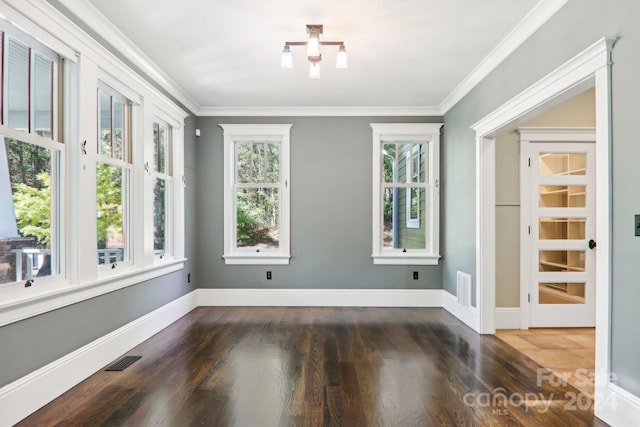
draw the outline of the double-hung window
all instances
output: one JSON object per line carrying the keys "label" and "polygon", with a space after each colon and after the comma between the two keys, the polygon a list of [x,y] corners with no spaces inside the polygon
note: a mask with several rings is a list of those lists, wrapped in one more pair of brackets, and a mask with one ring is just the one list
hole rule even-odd
{"label": "double-hung window", "polygon": [[173,183],[172,156],[173,152],[172,145],[172,127],[167,123],[160,119],[156,118],[153,124],[153,138],[154,142],[153,149],[153,168],[151,172],[153,179],[153,246],[155,256],[161,258],[166,256],[172,254],[171,228],[172,222],[172,191]]}
{"label": "double-hung window", "polygon": [[62,189],[60,184],[63,178],[64,147],[59,118],[59,77],[62,61],[57,54],[5,22],[0,22],[1,71],[0,90],[2,96],[0,134],[0,284],[19,282],[26,282],[29,286],[33,280],[52,276],[60,277],[63,263],[61,250],[62,224]]}
{"label": "double-hung window", "polygon": [[436,265],[439,259],[439,141],[441,124],[400,123],[380,124],[371,124],[373,131],[373,231],[372,256],[375,264]]}
{"label": "double-hung window", "polygon": [[98,265],[109,265],[114,269],[119,263],[131,261],[130,197],[132,168],[131,157],[131,102],[106,84],[100,83],[98,90],[98,138],[96,171],[97,245]]}
{"label": "double-hung window", "polygon": [[224,258],[226,264],[288,264],[290,258],[289,243],[289,135],[291,125],[231,125],[223,124],[224,136],[224,200],[225,206],[224,229]]}

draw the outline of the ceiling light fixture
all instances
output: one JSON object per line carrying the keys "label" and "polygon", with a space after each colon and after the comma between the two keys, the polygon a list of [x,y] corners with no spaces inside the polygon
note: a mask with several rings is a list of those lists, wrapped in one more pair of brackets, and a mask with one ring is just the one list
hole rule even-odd
{"label": "ceiling light fixture", "polygon": [[281,68],[286,69],[293,69],[292,53],[289,46],[307,46],[307,58],[310,63],[309,79],[320,79],[320,69],[319,64],[322,58],[320,50],[320,46],[332,45],[339,46],[336,63],[336,69],[347,69],[347,58],[346,49],[343,41],[320,41],[320,36],[323,32],[323,25],[306,24],[308,36],[308,40],[304,41],[286,42],[282,53]]}

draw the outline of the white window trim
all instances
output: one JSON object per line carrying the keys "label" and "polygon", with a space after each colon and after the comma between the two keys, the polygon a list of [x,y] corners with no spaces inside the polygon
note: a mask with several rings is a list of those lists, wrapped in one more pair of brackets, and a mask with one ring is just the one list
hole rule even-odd
{"label": "white window trim", "polygon": [[[30,2],[17,2],[0,17],[0,27],[25,43],[33,39],[50,49],[58,60],[72,65],[63,68],[63,78],[70,80],[64,83],[64,107],[59,112],[63,121],[63,144],[23,132],[5,128],[4,136],[31,142],[60,152],[60,212],[60,259],[61,275],[37,279],[32,287],[25,288],[23,283],[9,283],[0,285],[0,326],[5,325],[133,285],[183,269],[185,260],[184,235],[184,120],[188,114],[151,84],[138,75],[109,51],[79,29],[59,24],[65,18],[60,12],[47,4],[38,0],[39,7],[34,8]],[[144,209],[138,208],[132,219],[135,225],[133,232],[133,258],[135,263],[130,266],[98,271],[95,255],[95,208],[91,195],[95,193],[95,180],[87,179],[95,169],[96,154],[91,150],[96,141],[97,81],[104,82],[133,102],[132,119],[133,192],[146,197],[134,197],[134,202],[144,203]],[[148,209],[146,180],[139,178],[144,176],[145,148],[150,138],[148,128],[155,113],[173,126],[174,193],[172,199],[174,256],[155,262],[152,251],[145,247],[144,230],[151,227],[145,216]],[[84,140],[87,154],[81,154]],[[41,54],[46,53],[46,49],[35,49]],[[57,117],[52,125],[58,125]]]}
{"label": "white window trim", "polygon": [[[373,134],[372,215],[373,219],[372,248],[372,258],[374,264],[385,265],[437,265],[440,258],[439,247],[440,175],[439,177],[440,159],[439,149],[440,141],[440,129],[444,123],[371,123]],[[428,180],[426,200],[427,204],[427,211],[422,213],[426,218],[427,243],[425,249],[393,249],[383,248],[382,239],[382,182],[383,178],[382,157],[382,145],[384,141],[424,141],[428,147]]]}
{"label": "white window trim", "polygon": [[[290,158],[289,152],[291,124],[220,124],[224,134],[224,256],[225,264],[240,265],[288,265],[291,257],[290,250]],[[250,252],[237,250],[235,246],[236,218],[234,183],[235,183],[235,152],[234,148],[236,141],[271,141],[280,143],[281,147],[280,156],[280,201],[281,205],[280,216],[280,247],[276,250],[267,250],[259,252]]]}

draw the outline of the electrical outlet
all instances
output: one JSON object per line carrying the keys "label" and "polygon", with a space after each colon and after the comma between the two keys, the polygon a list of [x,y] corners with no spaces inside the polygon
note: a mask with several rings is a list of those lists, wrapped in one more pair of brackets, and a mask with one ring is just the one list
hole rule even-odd
{"label": "electrical outlet", "polygon": [[419,275],[418,271],[414,271],[413,274],[413,280],[418,280],[419,276]]}
{"label": "electrical outlet", "polygon": [[271,271],[267,271],[266,274],[266,278],[267,280],[271,280],[272,278],[272,273]]}

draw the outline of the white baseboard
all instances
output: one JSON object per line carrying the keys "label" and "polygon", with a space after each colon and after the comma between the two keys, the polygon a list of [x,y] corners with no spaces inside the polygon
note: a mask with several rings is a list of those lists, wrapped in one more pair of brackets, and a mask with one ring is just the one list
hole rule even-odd
{"label": "white baseboard", "polygon": [[520,321],[520,307],[496,307],[494,316],[495,328],[496,330],[501,329],[520,329],[521,322]]}
{"label": "white baseboard", "polygon": [[472,307],[466,307],[458,303],[457,297],[442,289],[443,297],[443,303],[442,307],[461,321],[479,333],[480,333],[480,322],[478,310]]}
{"label": "white baseboard", "polygon": [[603,393],[596,392],[595,415],[599,418],[613,427],[617,427],[636,426],[640,425],[640,397],[636,396],[617,386],[609,383]]}
{"label": "white baseboard", "polygon": [[197,293],[193,291],[114,331],[11,383],[0,388],[0,427],[13,425],[62,394],[131,349],[177,320],[197,307]]}
{"label": "white baseboard", "polygon": [[200,288],[198,292],[198,306],[283,306],[336,307],[442,307],[443,289],[204,289]]}

